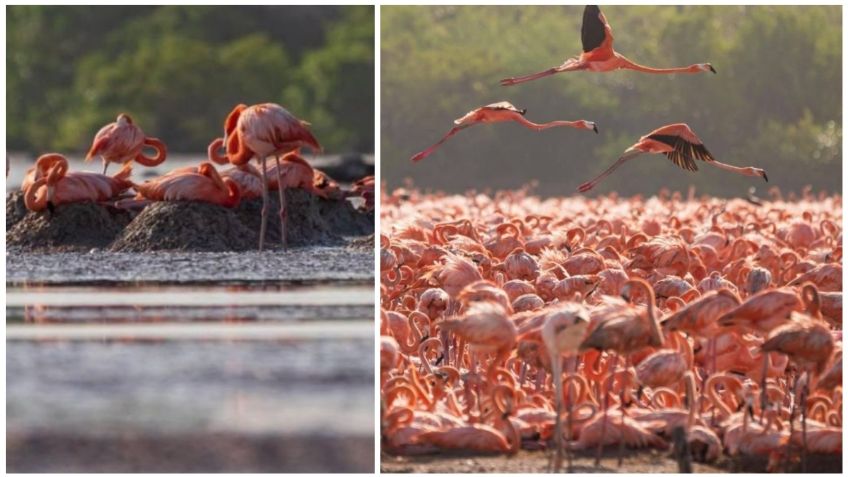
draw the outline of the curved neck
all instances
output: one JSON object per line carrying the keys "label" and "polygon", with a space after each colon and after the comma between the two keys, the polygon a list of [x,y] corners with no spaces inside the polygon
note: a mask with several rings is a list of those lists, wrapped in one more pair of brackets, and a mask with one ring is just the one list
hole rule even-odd
{"label": "curved neck", "polygon": [[227,137],[226,147],[227,155],[229,159],[229,162],[235,165],[242,165],[248,162],[254,155],[244,144],[238,132]]}
{"label": "curved neck", "polygon": [[647,318],[650,329],[652,339],[656,347],[664,347],[664,339],[655,315],[656,302],[653,289],[649,283],[640,279],[631,279],[624,284],[641,289],[645,295],[647,300]]}
{"label": "curved neck", "polygon": [[28,210],[35,211],[40,211],[47,207],[47,194],[38,194],[38,192],[47,182],[47,177],[42,177],[29,186],[25,192],[24,199],[25,206]]}
{"label": "curved neck", "polygon": [[145,156],[142,151],[136,156],[135,161],[142,165],[149,167],[157,166],[165,160],[167,153],[167,149],[164,143],[158,139],[148,137],[142,142],[145,146],[154,148],[156,152],[154,156]]}
{"label": "curved neck", "polygon": [[207,149],[207,156],[210,161],[220,165],[224,165],[229,164],[229,160],[226,154],[219,154],[220,149],[224,146],[224,138],[215,138],[209,145]]}
{"label": "curved neck", "polygon": [[225,135],[224,140],[226,143],[226,138],[231,135],[235,130],[242,111],[248,107],[244,104],[239,104],[230,112],[225,120],[224,125],[224,131]]}

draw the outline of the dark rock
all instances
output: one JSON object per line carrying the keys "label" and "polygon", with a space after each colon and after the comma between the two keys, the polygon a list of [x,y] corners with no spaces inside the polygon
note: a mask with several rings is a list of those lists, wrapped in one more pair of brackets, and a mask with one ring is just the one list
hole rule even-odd
{"label": "dark rock", "polygon": [[258,242],[257,235],[241,223],[234,210],[215,205],[199,202],[157,202],[148,206],[128,225],[116,242],[111,245],[110,250],[117,252],[182,251],[243,251],[255,248]]}
{"label": "dark rock", "polygon": [[[32,251],[72,251],[107,247],[130,221],[129,213],[121,210],[93,203],[76,203],[57,206],[53,211],[46,210],[39,212],[28,212],[7,231],[7,245],[20,247]],[[10,206],[7,200],[7,212]]]}

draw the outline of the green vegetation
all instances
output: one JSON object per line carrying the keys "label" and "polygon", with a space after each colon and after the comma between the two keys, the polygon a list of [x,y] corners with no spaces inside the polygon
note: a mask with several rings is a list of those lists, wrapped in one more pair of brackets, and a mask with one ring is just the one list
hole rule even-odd
{"label": "green vegetation", "polygon": [[[639,137],[666,123],[688,122],[718,159],[731,164],[760,166],[768,171],[770,184],[728,174],[704,164],[696,174],[677,169],[661,156],[645,156],[626,165],[597,188],[602,192],[617,190],[623,194],[652,193],[664,186],[685,191],[692,183],[700,193],[739,196],[754,184],[762,194],[771,184],[794,191],[810,183],[817,189],[841,190],[842,113],[842,7],[726,6],[607,6],[602,9],[612,27],[616,50],[638,63],[658,67],[681,66],[711,61],[719,74],[677,75],[650,75],[624,70],[602,74],[582,72],[566,73],[511,87],[500,87],[500,78],[542,71],[580,53],[581,6],[489,7],[382,7],[382,172],[390,187],[411,176],[418,185],[449,190],[515,187],[538,178],[542,194],[571,194],[579,183],[601,172]],[[478,106],[505,99],[528,111],[528,118],[539,121],[584,119],[598,121],[601,135],[565,128],[533,133],[516,125],[479,126],[462,132],[426,161],[412,165],[409,156],[434,142],[451,127],[451,120]]]}
{"label": "green vegetation", "polygon": [[313,124],[313,130],[327,151],[374,151],[374,19],[372,6],[331,7],[213,7],[193,6],[125,7],[7,6],[7,148],[39,153],[51,150],[84,151],[99,128],[123,112],[130,112],[146,133],[163,139],[174,152],[201,152],[222,129],[223,119],[236,103],[276,102]]}

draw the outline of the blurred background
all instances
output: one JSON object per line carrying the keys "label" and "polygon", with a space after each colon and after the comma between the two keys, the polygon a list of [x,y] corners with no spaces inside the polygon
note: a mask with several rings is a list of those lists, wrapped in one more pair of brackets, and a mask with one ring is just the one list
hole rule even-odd
{"label": "blurred background", "polygon": [[243,7],[161,6],[127,7],[7,6],[7,149],[32,154],[54,151],[84,153],[100,126],[113,121],[119,112],[129,112],[148,135],[160,137],[173,153],[204,153],[208,144],[222,129],[223,120],[236,103],[276,102],[313,124],[313,130],[327,152],[372,152],[374,147],[374,23],[372,6],[324,6],[320,7],[262,6]]}
{"label": "blurred background", "polygon": [[[635,62],[652,67],[684,66],[711,61],[719,74],[677,75],[652,75],[623,70],[604,74],[583,72],[564,73],[520,85],[502,88],[498,83],[502,78],[537,72],[557,65],[582,51],[580,36],[583,6],[412,7],[384,6],[381,10],[382,179],[393,189],[409,177],[418,186],[448,191],[514,188],[536,179],[542,195],[572,195],[580,183],[600,173],[641,136],[662,125],[686,121],[720,161],[740,166],[753,165],[767,170],[770,183],[733,175],[701,163],[696,174],[679,169],[662,156],[645,156],[622,167],[592,191],[597,194],[615,190],[623,194],[654,193],[664,186],[685,192],[692,183],[697,192],[720,196],[743,196],[752,184],[763,193],[774,184],[785,190],[799,190],[809,183],[816,190],[841,191],[842,125],[842,12],[840,6],[808,7],[784,6],[605,6],[601,8],[613,30],[615,49]],[[478,126],[462,131],[420,164],[412,164],[409,157],[437,141],[452,125],[452,121],[477,107],[504,99],[528,110],[527,117],[535,122],[584,119],[598,122],[600,135],[564,127],[536,133],[514,124]]]}

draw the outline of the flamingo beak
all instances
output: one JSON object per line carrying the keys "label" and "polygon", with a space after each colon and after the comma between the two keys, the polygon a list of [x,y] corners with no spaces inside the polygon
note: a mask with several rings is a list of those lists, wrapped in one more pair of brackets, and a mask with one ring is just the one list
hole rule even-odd
{"label": "flamingo beak", "polygon": [[597,134],[599,134],[599,130],[596,124],[593,123],[593,131]]}
{"label": "flamingo beak", "polygon": [[768,178],[766,173],[767,172],[763,171],[762,175],[765,181],[768,182]]}
{"label": "flamingo beak", "polygon": [[717,74],[717,72],[712,65],[708,65],[709,70],[713,73],[716,74]]}

